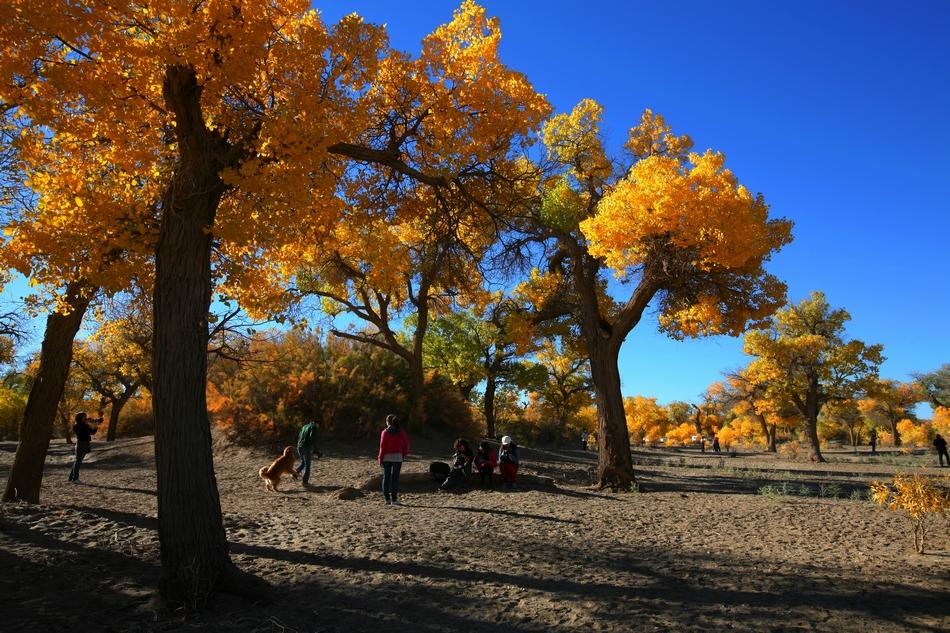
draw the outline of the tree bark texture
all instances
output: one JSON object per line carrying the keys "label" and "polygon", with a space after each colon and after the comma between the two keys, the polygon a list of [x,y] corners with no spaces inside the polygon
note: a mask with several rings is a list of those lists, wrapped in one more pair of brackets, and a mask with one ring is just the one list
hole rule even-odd
{"label": "tree bark texture", "polygon": [[594,385],[595,399],[598,415],[598,485],[602,488],[609,487],[620,490],[627,490],[635,480],[632,464],[629,436],[623,404],[618,363],[619,348],[614,348],[606,343],[601,343],[594,349],[590,359],[592,381]]}
{"label": "tree bark texture", "polygon": [[806,395],[805,408],[804,415],[805,413],[806,436],[810,445],[810,449],[809,460],[815,462],[825,462],[820,449],[820,442],[817,431],[818,418],[821,408],[818,396],[818,381],[816,377],[809,378],[809,387]]}
{"label": "tree bark texture", "polygon": [[175,113],[180,162],[162,200],[160,236],[157,248],[153,312],[153,404],[157,474],[159,534],[163,572],[162,593],[166,600],[199,607],[232,571],[214,471],[210,427],[206,399],[208,316],[211,294],[211,266],[212,230],[218,205],[226,188],[218,176],[226,144],[206,129],[200,106],[201,91],[192,68],[174,65],[166,70],[163,87],[166,104]]}
{"label": "tree bark texture", "polygon": [[19,442],[3,497],[4,502],[20,500],[39,504],[44,464],[57,415],[58,405],[63,395],[73,354],[73,342],[87,308],[95,290],[83,281],[74,281],[67,286],[65,300],[70,311],[66,314],[55,312],[48,316],[41,350],[39,370],[30,391],[19,431]]}
{"label": "tree bark texture", "polygon": [[410,407],[407,428],[419,429],[424,425],[426,420],[425,405],[426,397],[425,372],[421,355],[413,358],[409,361],[410,381]]}

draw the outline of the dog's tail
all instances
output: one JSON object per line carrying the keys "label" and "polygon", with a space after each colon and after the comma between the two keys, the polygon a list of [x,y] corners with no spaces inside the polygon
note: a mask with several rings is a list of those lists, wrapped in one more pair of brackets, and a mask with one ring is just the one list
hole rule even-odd
{"label": "dog's tail", "polygon": [[264,478],[264,474],[267,469],[266,465],[265,467],[261,467],[259,471],[259,477]]}

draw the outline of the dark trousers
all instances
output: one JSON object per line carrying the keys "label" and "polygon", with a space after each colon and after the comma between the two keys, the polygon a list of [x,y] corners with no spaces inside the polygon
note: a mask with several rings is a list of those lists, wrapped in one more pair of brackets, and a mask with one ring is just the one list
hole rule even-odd
{"label": "dark trousers", "polygon": [[385,500],[394,502],[398,500],[398,485],[402,462],[382,462],[383,471],[382,488]]}
{"label": "dark trousers", "polygon": [[68,477],[69,481],[79,481],[79,476],[80,468],[85,455],[89,453],[91,449],[91,442],[83,441],[77,441],[75,452],[75,460]]}
{"label": "dark trousers", "polygon": [[302,482],[308,485],[310,476],[313,450],[312,447],[306,447],[304,448],[298,447],[298,451],[301,459],[300,463],[296,469],[297,474],[303,473]]}
{"label": "dark trousers", "polygon": [[486,466],[479,469],[480,477],[480,486],[484,488],[487,480],[488,487],[493,489],[493,468],[490,466]]}
{"label": "dark trousers", "polygon": [[444,490],[447,490],[455,487],[460,486],[464,483],[466,476],[464,469],[460,467],[453,467],[448,476],[440,487]]}
{"label": "dark trousers", "polygon": [[943,467],[943,463],[945,456],[947,461],[947,465],[950,466],[950,454],[945,447],[944,449],[940,450],[938,448],[938,458],[940,466]]}

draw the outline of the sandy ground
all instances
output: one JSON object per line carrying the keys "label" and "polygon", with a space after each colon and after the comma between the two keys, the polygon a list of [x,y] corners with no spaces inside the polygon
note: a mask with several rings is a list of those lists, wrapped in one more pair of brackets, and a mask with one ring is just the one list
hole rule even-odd
{"label": "sandy ground", "polygon": [[[579,450],[525,450],[523,472],[553,476],[559,488],[437,493],[432,485],[403,489],[404,507],[386,507],[377,492],[352,501],[333,499],[332,492],[377,474],[372,445],[323,445],[324,459],[316,462],[310,490],[289,479],[281,493],[266,492],[256,472],[275,455],[222,445],[216,453],[216,470],[228,535],[236,564],[276,586],[278,600],[264,606],[224,595],[199,615],[163,612],[154,590],[159,575],[154,464],[151,437],[94,444],[78,485],[66,484],[70,448],[58,442],[50,449],[41,505],[3,504],[0,511],[0,623],[1,631],[182,631],[189,630],[313,632],[376,631],[942,631],[950,630],[950,539],[946,517],[935,522],[926,555],[915,554],[905,518],[855,498],[867,484],[913,464],[930,463],[930,457],[832,455],[832,463],[818,467],[764,455],[714,456],[693,451],[637,451],[640,493],[610,494],[588,490],[596,456]],[[448,457],[432,441],[418,440],[414,457],[403,472],[424,471],[430,461]],[[16,445],[0,443],[0,476],[6,478]]]}

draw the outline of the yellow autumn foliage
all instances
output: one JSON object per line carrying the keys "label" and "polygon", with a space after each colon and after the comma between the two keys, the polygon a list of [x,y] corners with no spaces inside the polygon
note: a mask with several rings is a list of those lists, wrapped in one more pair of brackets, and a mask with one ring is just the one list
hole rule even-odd
{"label": "yellow autumn foliage", "polygon": [[918,474],[897,473],[892,482],[872,482],[871,487],[871,499],[876,503],[884,506],[891,510],[905,513],[910,519],[913,525],[915,550],[920,554],[924,553],[925,541],[929,528],[928,522],[931,515],[945,514],[950,511],[950,478],[945,477],[939,480],[922,476]]}

